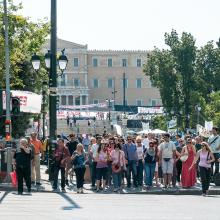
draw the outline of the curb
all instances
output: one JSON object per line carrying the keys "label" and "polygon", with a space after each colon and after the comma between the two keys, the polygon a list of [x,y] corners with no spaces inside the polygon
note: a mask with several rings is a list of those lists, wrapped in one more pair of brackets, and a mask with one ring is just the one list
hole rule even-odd
{"label": "curb", "polygon": [[[201,190],[195,189],[197,190],[191,189],[193,190],[176,189],[178,190],[168,190],[142,191],[133,191],[125,192],[121,193],[121,195],[125,195],[128,194],[132,195],[136,194],[141,195],[200,195],[202,194]],[[1,186],[0,184],[0,191],[5,191],[9,192],[16,191],[18,190],[14,187],[10,186]],[[32,192],[47,193],[55,193],[51,191],[53,190],[42,189],[38,189],[34,188],[33,187]],[[220,189],[216,190],[211,190],[213,189],[209,190],[209,195],[220,195]],[[86,192],[83,194],[119,194],[117,193],[110,192],[104,193],[94,193],[96,192],[86,193]],[[76,193],[73,191],[69,192],[66,193]],[[58,193],[62,193],[60,192],[55,192]],[[86,190],[88,190],[87,188]]]}

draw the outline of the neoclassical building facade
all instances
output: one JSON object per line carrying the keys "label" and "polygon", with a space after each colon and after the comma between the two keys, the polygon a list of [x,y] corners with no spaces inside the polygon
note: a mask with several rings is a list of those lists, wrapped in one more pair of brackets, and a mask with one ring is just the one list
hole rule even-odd
{"label": "neoclassical building facade", "polygon": [[143,72],[143,64],[147,62],[147,57],[148,51],[135,51],[123,50],[119,51],[115,50],[88,50],[87,45],[82,45],[59,39],[57,40],[57,50],[58,52],[65,48],[65,54],[68,58],[69,62],[62,78],[58,77],[58,95],[60,99],[60,105],[71,105],[69,106],[103,103],[108,99],[114,100],[115,105],[123,105],[124,96],[123,89],[123,77],[125,81],[125,104],[131,106],[156,106],[161,105],[161,100],[159,90],[151,85],[149,78]]}

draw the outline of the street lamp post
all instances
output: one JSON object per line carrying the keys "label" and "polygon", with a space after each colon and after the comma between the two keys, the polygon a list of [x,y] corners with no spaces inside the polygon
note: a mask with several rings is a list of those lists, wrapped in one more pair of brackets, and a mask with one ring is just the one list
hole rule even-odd
{"label": "street lamp post", "polygon": [[199,122],[200,120],[200,114],[201,108],[198,104],[196,107],[197,113],[197,124],[201,123]]}
{"label": "street lamp post", "polygon": [[46,94],[47,86],[47,82],[44,81],[42,85],[42,100],[43,98],[42,105],[42,116],[43,114],[42,123],[43,121],[42,125],[43,129],[42,128],[43,133],[43,137],[42,138],[44,142],[46,135],[45,129],[46,113],[46,108],[45,110],[46,104]]}
{"label": "street lamp post", "polygon": [[113,91],[112,91],[114,102],[113,107],[113,111],[115,111],[116,95],[117,91],[116,92],[115,83],[115,77],[113,83],[114,83],[113,87]]}
{"label": "street lamp post", "polygon": [[10,62],[9,45],[8,27],[7,4],[7,1],[5,0],[3,1],[4,9],[4,18],[5,42],[5,70],[6,88],[6,121],[10,122],[6,125],[5,123],[5,130],[7,135],[11,136],[11,122],[10,107],[10,101],[11,97],[10,92]]}
{"label": "street lamp post", "polygon": [[[55,0],[51,0],[51,35],[50,46],[50,50],[47,54],[47,56],[45,55],[46,66],[49,71],[49,91],[50,89],[49,98],[49,136],[50,140],[49,155],[51,155],[51,154],[55,148],[56,143],[57,127],[57,116],[56,114],[57,110],[56,105],[57,107],[57,96],[56,92],[57,88],[57,1]],[[58,60],[58,64],[60,69],[62,73],[61,76],[63,75],[63,72],[66,68],[68,60],[67,59],[64,54],[64,50],[63,50],[61,55]],[[52,174],[50,171],[50,166],[49,168],[49,180],[52,180]],[[36,58],[34,64],[38,64],[37,63]],[[40,59],[39,62],[40,64]],[[38,68],[39,69],[40,65]]]}
{"label": "street lamp post", "polygon": [[110,122],[111,118],[111,110],[110,112],[111,108],[111,102],[114,101],[110,99],[106,99],[106,101],[108,104],[108,118]]}
{"label": "street lamp post", "polygon": [[126,105],[125,101],[126,93],[125,94],[126,90],[125,88],[126,88],[125,74],[125,70],[123,73],[123,106],[124,116],[125,114],[125,103]]}
{"label": "street lamp post", "polygon": [[[49,69],[49,87],[50,91],[49,96],[49,136],[50,140],[49,149],[49,180],[53,179],[50,167],[50,162],[53,158],[50,158],[55,148],[56,142],[57,118],[56,114],[57,108],[57,96],[56,92],[57,84],[57,78],[59,75],[62,77],[63,73],[67,66],[68,60],[66,56],[64,54],[65,49],[63,49],[61,54],[58,59],[58,64],[60,71],[61,69],[61,74],[57,74],[57,65],[54,66],[54,60],[52,59],[55,59],[55,64],[57,63],[57,59],[52,54],[52,50],[47,52],[44,57],[45,59],[45,64],[48,71]],[[43,96],[43,103],[42,107],[43,119],[43,140],[45,137],[45,107],[46,103],[45,102],[46,86],[44,81],[42,90]],[[31,59],[32,65],[35,71],[38,71],[40,68],[40,58],[38,55],[34,54]]]}

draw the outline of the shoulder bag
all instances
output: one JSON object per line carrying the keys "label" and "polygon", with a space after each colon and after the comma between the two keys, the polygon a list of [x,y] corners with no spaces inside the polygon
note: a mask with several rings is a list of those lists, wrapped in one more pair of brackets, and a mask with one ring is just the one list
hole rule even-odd
{"label": "shoulder bag", "polygon": [[180,159],[183,163],[184,162],[188,159],[188,150],[186,145],[186,152],[187,154],[180,157]]}
{"label": "shoulder bag", "polygon": [[121,172],[121,168],[120,159],[120,150],[119,153],[118,160],[117,164],[112,164],[112,170],[114,173],[118,173]]}

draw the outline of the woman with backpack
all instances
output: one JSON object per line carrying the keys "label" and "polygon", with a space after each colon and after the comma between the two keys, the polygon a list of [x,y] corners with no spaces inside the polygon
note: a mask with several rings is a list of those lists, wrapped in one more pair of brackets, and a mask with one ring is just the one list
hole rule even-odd
{"label": "woman with backpack", "polygon": [[210,186],[211,170],[211,163],[215,161],[215,160],[214,156],[206,142],[203,142],[201,143],[202,149],[198,151],[196,156],[192,164],[189,169],[191,170],[191,169],[195,167],[197,161],[200,159],[199,162],[199,167],[201,179],[202,187],[202,195],[205,196],[208,194],[209,184]]}
{"label": "woman with backpack", "polygon": [[152,188],[154,175],[155,172],[156,162],[158,158],[158,151],[155,144],[154,145],[154,141],[150,141],[149,144],[149,148],[146,148],[144,151],[144,159],[145,177],[145,183],[147,187],[147,190],[150,189],[151,186]]}

